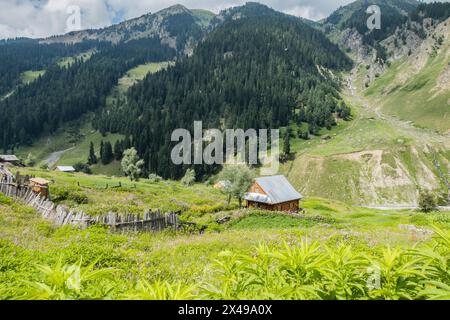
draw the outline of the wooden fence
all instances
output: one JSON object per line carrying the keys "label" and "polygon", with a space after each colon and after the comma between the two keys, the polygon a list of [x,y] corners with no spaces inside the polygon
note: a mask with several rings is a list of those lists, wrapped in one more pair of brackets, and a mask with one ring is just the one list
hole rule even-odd
{"label": "wooden fence", "polygon": [[0,172],[0,192],[7,196],[23,203],[28,206],[35,208],[42,216],[46,220],[50,221],[57,226],[72,225],[84,228],[94,224],[105,225],[111,228],[112,231],[125,232],[130,231],[157,232],[169,228],[176,230],[183,228],[184,224],[180,222],[177,213],[162,214],[160,211],[153,212],[149,210],[142,215],[130,214],[123,215],[116,213],[110,212],[104,215],[92,217],[82,211],[70,209],[62,205],[56,205],[51,201],[34,192],[29,187],[17,185],[14,181],[13,176],[4,172]]}

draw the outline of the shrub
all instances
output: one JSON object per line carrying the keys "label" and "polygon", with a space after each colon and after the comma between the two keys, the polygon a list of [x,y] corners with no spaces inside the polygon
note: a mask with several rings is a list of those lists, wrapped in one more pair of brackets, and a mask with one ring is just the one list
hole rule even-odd
{"label": "shrub", "polygon": [[92,171],[88,165],[81,162],[78,163],[74,165],[74,168],[77,172],[81,172],[87,174],[92,174]]}
{"label": "shrub", "polygon": [[149,175],[148,179],[149,181],[154,183],[159,182],[163,180],[162,177],[161,177],[156,174],[153,174],[153,173]]}
{"label": "shrub", "polygon": [[40,280],[33,282],[28,281],[26,289],[22,297],[31,300],[60,300],[83,299],[93,299],[108,298],[113,281],[112,275],[115,270],[110,268],[99,269],[95,269],[93,263],[87,267],[81,267],[81,262],[74,265],[63,265],[60,260],[56,265],[52,266],[46,265],[38,265],[37,268],[40,272]]}
{"label": "shrub", "polygon": [[181,183],[185,186],[192,186],[195,182],[195,173],[193,169],[188,169],[185,174],[185,176],[181,179]]}
{"label": "shrub", "polygon": [[76,203],[77,204],[84,204],[88,203],[88,197],[85,193],[80,190],[72,189],[71,188],[59,187],[55,186],[51,187],[50,193],[52,201],[56,203],[60,203],[66,201],[72,201]]}
{"label": "shrub", "polygon": [[193,295],[194,287],[192,286],[187,286],[180,283],[172,284],[168,282],[161,282],[161,281],[153,283],[152,284],[144,280],[143,281],[139,281],[135,289],[129,291],[123,298],[129,300],[189,300],[194,298],[194,293]]}
{"label": "shrub", "polygon": [[450,277],[448,260],[450,252],[450,239],[448,231],[436,230],[437,236],[429,246],[418,249],[406,250],[402,248],[381,248],[374,255],[345,244],[334,246],[322,245],[317,242],[308,243],[305,239],[299,245],[287,244],[280,246],[270,246],[262,245],[256,248],[256,252],[251,254],[235,254],[229,251],[223,252],[213,266],[210,278],[201,285],[200,293],[203,298],[212,299],[333,299],[341,300],[368,299],[450,299],[449,287]]}
{"label": "shrub", "polygon": [[420,193],[419,200],[419,207],[422,212],[428,213],[437,210],[437,200],[433,194],[432,194],[428,191],[423,191]]}
{"label": "shrub", "polygon": [[27,167],[33,167],[36,163],[36,158],[33,154],[29,153],[24,163]]}

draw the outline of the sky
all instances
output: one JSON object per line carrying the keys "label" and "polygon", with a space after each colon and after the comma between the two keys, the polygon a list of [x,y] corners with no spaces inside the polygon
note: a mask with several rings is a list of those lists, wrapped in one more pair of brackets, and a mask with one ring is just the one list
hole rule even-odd
{"label": "sky", "polygon": [[[36,38],[65,33],[74,29],[83,29],[100,28],[148,13],[157,11],[175,4],[181,4],[191,9],[207,9],[216,13],[226,8],[244,4],[247,0],[132,0],[0,0],[0,39],[20,37],[27,37]],[[313,20],[318,20],[327,16],[338,7],[349,3],[354,0],[261,0],[257,2],[263,3],[279,11]],[[77,19],[77,7],[80,11],[80,20]]]}

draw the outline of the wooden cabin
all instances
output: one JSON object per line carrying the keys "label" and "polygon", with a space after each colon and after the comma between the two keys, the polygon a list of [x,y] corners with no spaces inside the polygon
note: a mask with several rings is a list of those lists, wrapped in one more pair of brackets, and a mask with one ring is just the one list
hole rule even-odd
{"label": "wooden cabin", "polygon": [[18,165],[20,164],[20,160],[17,156],[13,155],[0,155],[0,163],[5,164]]}
{"label": "wooden cabin", "polygon": [[42,196],[46,198],[48,198],[49,194],[49,181],[46,180],[41,178],[31,178],[29,181],[29,185],[32,189],[33,192]]}
{"label": "wooden cabin", "polygon": [[299,212],[299,201],[304,197],[299,193],[295,189],[289,182],[285,176],[280,175],[278,176],[263,177],[257,178],[244,197],[246,201],[246,208],[259,208],[265,210],[274,211]]}

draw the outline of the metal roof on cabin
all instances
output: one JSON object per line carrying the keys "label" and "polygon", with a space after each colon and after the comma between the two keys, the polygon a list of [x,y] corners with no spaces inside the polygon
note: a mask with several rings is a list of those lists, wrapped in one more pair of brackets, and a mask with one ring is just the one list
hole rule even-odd
{"label": "metal roof on cabin", "polygon": [[19,161],[19,159],[14,155],[0,155],[0,159],[4,161]]}
{"label": "metal roof on cabin", "polygon": [[[285,176],[281,175],[277,176],[262,177],[258,178],[255,181],[264,191],[266,193],[269,200],[267,201],[256,201],[259,202],[271,204],[276,204],[302,199],[303,197],[300,193],[296,191],[292,185],[289,182]],[[247,200],[254,201],[255,196],[251,193],[247,193],[245,199]],[[263,198],[260,199],[263,200]]]}
{"label": "metal roof on cabin", "polygon": [[74,167],[70,166],[57,166],[57,168],[59,171],[66,172],[72,172],[76,171]]}
{"label": "metal roof on cabin", "polygon": [[271,204],[271,199],[267,196],[263,194],[255,193],[246,193],[244,199],[248,201],[252,201],[254,202]]}

